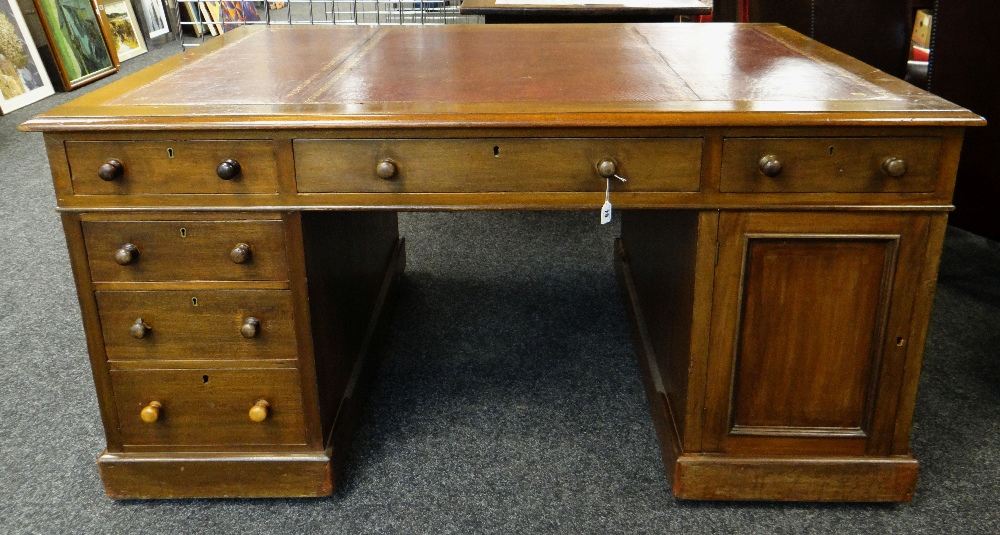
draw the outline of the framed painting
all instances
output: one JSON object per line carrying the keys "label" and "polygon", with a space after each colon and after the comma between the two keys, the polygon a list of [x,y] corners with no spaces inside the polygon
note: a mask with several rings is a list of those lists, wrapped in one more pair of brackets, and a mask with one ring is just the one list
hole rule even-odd
{"label": "framed painting", "polygon": [[143,13],[143,18],[146,24],[147,33],[148,37],[153,38],[168,33],[170,29],[164,9],[162,0],[139,0]]}
{"label": "framed painting", "polygon": [[222,33],[222,26],[219,22],[219,2],[199,2],[198,4],[202,17],[212,36],[216,36]]}
{"label": "framed painting", "polygon": [[224,31],[230,31],[249,22],[254,22],[262,20],[256,10],[253,2],[249,1],[222,1],[220,10],[223,22],[223,27]]}
{"label": "framed painting", "polygon": [[147,48],[137,21],[137,17],[129,0],[103,0],[104,13],[107,21],[107,29],[111,36],[119,61],[123,61],[147,52]]}
{"label": "framed painting", "polygon": [[16,0],[0,0],[0,114],[5,114],[53,94],[54,88],[41,62],[36,48],[28,30]]}
{"label": "framed painting", "polygon": [[193,2],[182,0],[178,3],[183,4],[186,17],[186,21],[182,16],[180,24],[182,28],[189,27],[196,38],[202,37],[204,31],[200,13],[197,6],[192,6]]}
{"label": "framed painting", "polygon": [[117,58],[112,49],[113,45],[106,34],[102,30],[95,6],[90,0],[34,0],[41,23],[49,43],[51,51],[64,86],[67,91],[81,86],[118,71]]}

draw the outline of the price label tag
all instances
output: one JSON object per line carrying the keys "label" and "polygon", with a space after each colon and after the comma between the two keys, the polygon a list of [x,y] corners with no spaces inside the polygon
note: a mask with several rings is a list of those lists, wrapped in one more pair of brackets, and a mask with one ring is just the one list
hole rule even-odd
{"label": "price label tag", "polygon": [[605,201],[601,209],[601,223],[602,225],[610,223],[612,219],[612,205],[610,201],[610,179],[611,178],[607,179],[606,196]]}

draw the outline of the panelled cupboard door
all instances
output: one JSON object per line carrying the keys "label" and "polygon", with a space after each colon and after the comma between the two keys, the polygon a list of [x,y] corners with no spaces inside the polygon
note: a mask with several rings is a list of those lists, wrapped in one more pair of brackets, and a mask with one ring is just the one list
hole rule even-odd
{"label": "panelled cupboard door", "polygon": [[910,320],[927,241],[930,216],[909,213],[735,212],[720,215],[718,264],[716,270],[703,451],[734,454],[849,456],[890,454],[911,325]]}

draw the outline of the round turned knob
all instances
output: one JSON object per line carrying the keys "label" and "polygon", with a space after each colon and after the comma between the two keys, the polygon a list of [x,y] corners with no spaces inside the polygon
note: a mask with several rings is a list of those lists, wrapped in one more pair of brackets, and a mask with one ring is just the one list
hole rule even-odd
{"label": "round turned knob", "polygon": [[254,422],[261,423],[268,417],[270,404],[266,400],[260,399],[249,409],[249,418]]}
{"label": "round turned knob", "polygon": [[153,423],[157,421],[159,417],[161,407],[162,407],[161,403],[157,401],[151,401],[148,405],[143,408],[140,413],[140,418],[146,423]]}
{"label": "round turned knob", "polygon": [[98,167],[98,175],[102,180],[109,181],[114,181],[124,176],[124,166],[122,162],[116,159],[110,159]]}
{"label": "round turned knob", "polygon": [[782,164],[775,155],[765,155],[759,160],[758,165],[759,170],[766,176],[772,178],[776,177],[782,172]]}
{"label": "round turned knob", "polygon": [[130,328],[130,334],[133,338],[140,339],[144,338],[150,330],[150,326],[143,321],[142,318],[137,318],[134,323]]}
{"label": "round turned knob", "polygon": [[234,263],[241,264],[246,263],[250,259],[252,252],[250,246],[245,243],[238,243],[233,249],[230,254],[230,258]]}
{"label": "round turned knob", "polygon": [[260,321],[253,317],[248,317],[244,322],[241,327],[240,332],[243,337],[249,339],[254,338],[258,334]]}
{"label": "round turned knob", "polygon": [[887,157],[882,161],[881,170],[888,176],[894,178],[899,178],[905,175],[907,168],[907,164],[905,160],[893,157]]}
{"label": "round turned knob", "polygon": [[217,173],[220,178],[224,180],[231,180],[239,177],[242,171],[240,163],[234,159],[226,159],[217,166]]}
{"label": "round turned knob", "polygon": [[604,159],[598,163],[597,167],[597,171],[600,176],[604,178],[614,178],[617,174],[617,167],[616,162],[610,159]]}
{"label": "round turned knob", "polygon": [[131,264],[138,258],[139,252],[138,248],[134,245],[130,243],[126,243],[115,252],[114,259],[116,263],[123,266]]}
{"label": "round turned knob", "polygon": [[392,160],[386,159],[379,163],[376,168],[376,173],[380,178],[388,180],[394,177],[398,171],[397,166]]}

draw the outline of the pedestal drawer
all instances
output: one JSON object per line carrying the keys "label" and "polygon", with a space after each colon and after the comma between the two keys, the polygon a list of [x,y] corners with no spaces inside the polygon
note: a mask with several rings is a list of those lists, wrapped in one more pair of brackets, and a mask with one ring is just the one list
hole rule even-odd
{"label": "pedestal drawer", "polygon": [[297,353],[291,294],[286,290],[219,291],[203,290],[184,291],[95,291],[108,360],[160,359],[164,360],[243,359],[295,360]]}
{"label": "pedestal drawer", "polygon": [[521,192],[605,191],[607,180],[597,173],[597,165],[604,160],[614,161],[619,175],[629,179],[626,183],[615,182],[615,191],[698,191],[700,181],[702,138],[576,138],[572,139],[446,139],[424,140],[403,139],[385,140],[295,140],[294,145],[297,186],[300,192]]}
{"label": "pedestal drawer", "polygon": [[230,281],[235,280],[287,280],[287,268],[282,221],[273,220],[255,220],[251,221],[84,221],[82,225],[92,277],[95,282],[193,281],[198,280]]}
{"label": "pedestal drawer", "polygon": [[277,190],[277,170],[274,142],[258,140],[230,141],[213,140],[182,141],[95,141],[65,142],[74,193],[81,195],[108,194],[275,194]]}
{"label": "pedestal drawer", "polygon": [[180,446],[305,444],[299,373],[297,369],[143,369],[139,370],[111,370],[111,379],[124,445],[176,445]]}
{"label": "pedestal drawer", "polygon": [[925,193],[934,191],[937,183],[942,142],[941,138],[728,138],[724,140],[721,185],[721,192],[862,193]]}

